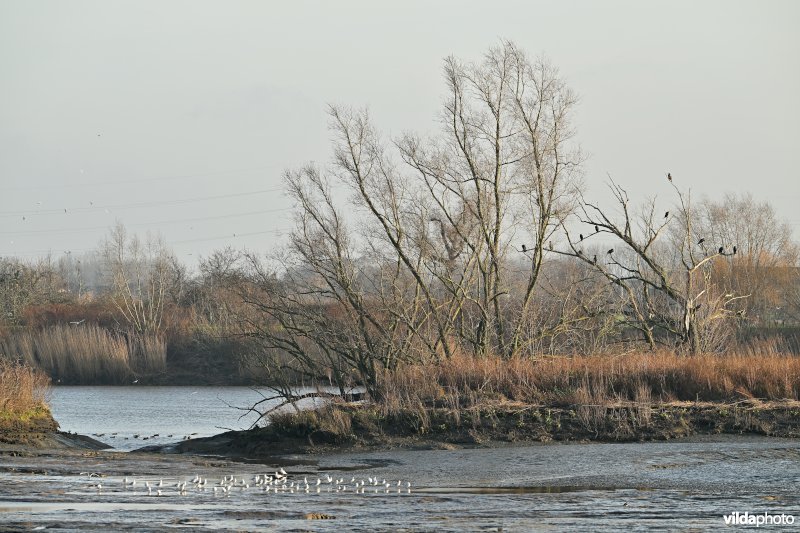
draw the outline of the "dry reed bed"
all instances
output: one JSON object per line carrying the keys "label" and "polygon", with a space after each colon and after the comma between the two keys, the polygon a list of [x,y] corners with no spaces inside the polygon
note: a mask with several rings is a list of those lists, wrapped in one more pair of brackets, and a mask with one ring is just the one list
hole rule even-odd
{"label": "dry reed bed", "polygon": [[0,360],[0,415],[17,415],[30,412],[45,405],[49,388],[49,378],[43,373],[27,365],[15,362]]}
{"label": "dry reed bed", "polygon": [[166,364],[166,345],[162,339],[132,335],[124,336],[93,325],[66,326],[60,325],[39,330],[22,332],[6,339],[0,339],[0,356],[12,360],[18,360],[39,368],[57,380],[67,383],[124,383],[137,373],[145,374],[163,371]]}
{"label": "dry reed bed", "polygon": [[487,357],[460,355],[432,364],[406,366],[384,376],[381,384],[383,396],[381,403],[385,412],[396,412],[403,409],[437,405],[458,410],[492,402],[507,401],[551,405],[607,405],[611,403],[632,402],[647,404],[674,401],[723,401],[745,398],[756,398],[764,400],[800,399],[800,356],[779,353],[737,353],[726,355],[709,354],[689,356],[666,352],[618,355],[560,356],[534,359]]}

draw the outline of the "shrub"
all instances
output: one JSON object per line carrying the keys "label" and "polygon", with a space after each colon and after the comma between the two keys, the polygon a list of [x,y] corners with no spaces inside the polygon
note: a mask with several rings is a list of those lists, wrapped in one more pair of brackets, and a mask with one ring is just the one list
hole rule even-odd
{"label": "shrub", "polygon": [[0,413],[6,416],[18,416],[42,408],[46,403],[49,391],[49,378],[42,372],[22,363],[0,359]]}

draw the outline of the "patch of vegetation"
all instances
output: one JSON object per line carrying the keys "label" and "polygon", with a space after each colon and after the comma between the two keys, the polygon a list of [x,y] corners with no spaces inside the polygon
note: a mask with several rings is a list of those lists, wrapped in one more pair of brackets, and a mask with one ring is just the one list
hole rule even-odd
{"label": "patch of vegetation", "polygon": [[800,357],[778,353],[682,356],[669,352],[639,354],[512,359],[458,355],[432,363],[401,366],[383,375],[379,383],[380,399],[366,403],[332,402],[317,410],[285,411],[271,414],[268,428],[274,437],[296,438],[312,444],[365,445],[425,442],[476,444],[491,441],[603,440],[607,441],[665,439],[700,433],[755,433],[767,435],[800,436],[800,427],[794,415],[800,405]]}
{"label": "patch of vegetation", "polygon": [[53,419],[46,402],[49,386],[49,378],[40,371],[23,364],[0,360],[0,442],[16,442],[20,440],[20,436],[32,433],[42,433],[58,430],[58,425]]}

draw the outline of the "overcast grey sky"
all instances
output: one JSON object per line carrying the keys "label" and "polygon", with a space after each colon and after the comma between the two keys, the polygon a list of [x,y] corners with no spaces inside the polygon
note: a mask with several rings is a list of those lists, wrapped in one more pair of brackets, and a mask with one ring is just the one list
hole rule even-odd
{"label": "overcast grey sky", "polygon": [[590,157],[585,168],[589,197],[601,197],[607,172],[639,198],[650,194],[671,201],[663,176],[668,171],[698,197],[745,190],[773,204],[781,217],[800,230],[800,2],[788,1],[550,1],[414,1],[392,2],[360,1],[64,1],[0,0],[0,254],[33,257],[51,251],[55,255],[94,248],[116,219],[138,232],[159,231],[179,256],[187,262],[227,245],[266,251],[291,224],[288,199],[280,193],[282,170],[331,158],[325,108],[327,102],[369,107],[376,125],[387,134],[433,131],[444,92],[442,61],[448,54],[474,61],[502,39],[512,40],[531,55],[546,54],[581,99],[575,115],[579,142]]}

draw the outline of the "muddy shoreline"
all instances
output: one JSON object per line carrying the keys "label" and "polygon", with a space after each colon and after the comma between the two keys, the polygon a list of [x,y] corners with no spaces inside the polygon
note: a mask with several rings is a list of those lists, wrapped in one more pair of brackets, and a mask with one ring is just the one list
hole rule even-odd
{"label": "muddy shoreline", "polygon": [[[798,508],[800,451],[797,440],[751,436],[718,435],[652,443],[516,445],[447,450],[332,450],[272,457],[257,461],[199,455],[64,449],[0,450],[0,479],[4,490],[0,502],[0,528],[4,531],[56,530],[65,531],[161,531],[180,528],[196,531],[339,531],[343,529],[383,531],[517,531],[550,530],[617,531],[657,524],[665,530],[711,530],[723,526],[722,516],[732,509],[791,513]],[[290,480],[278,491],[242,484],[284,467]],[[315,481],[330,475],[349,484],[351,480],[390,479],[390,489],[367,484],[366,491]],[[223,480],[235,476],[234,488],[221,494]],[[396,489],[397,479],[413,481],[411,490]],[[208,487],[198,487],[193,481],[198,475],[208,480]],[[189,486],[185,492],[175,487],[182,482]]]}
{"label": "muddy shoreline", "polygon": [[[582,406],[554,407],[513,405],[456,413],[446,409],[431,409],[424,412],[425,426],[421,422],[419,412],[404,412],[386,417],[367,404],[343,404],[320,410],[311,423],[304,415],[265,427],[242,431],[229,431],[214,436],[140,448],[140,452],[205,455],[246,458],[252,460],[267,459],[288,454],[310,454],[397,449],[421,450],[495,447],[499,446],[541,444],[552,442],[570,443],[657,442],[698,436],[729,435],[753,435],[787,438],[800,438],[800,401],[773,402],[746,401],[729,404],[680,402],[655,406]],[[326,416],[346,420],[347,432],[325,423]]]}
{"label": "muddy shoreline", "polygon": [[[706,435],[754,435],[800,439],[800,401],[767,402],[747,400],[733,403],[677,402],[655,406],[625,405],[556,407],[506,404],[459,412],[441,408],[431,408],[424,412],[404,411],[387,416],[368,404],[337,404],[314,412],[313,419],[305,415],[286,417],[273,425],[242,431],[228,431],[214,436],[184,440],[168,444],[145,446],[135,451],[145,453],[203,455],[253,460],[270,459],[290,454],[320,454],[341,452],[400,449],[421,450],[469,448],[490,448],[499,446],[541,444],[550,442],[577,443],[602,442],[656,442]],[[5,423],[0,430],[0,451],[47,449],[104,450],[112,447],[88,436],[58,431],[58,423],[49,416],[25,422]],[[325,421],[331,417],[339,420],[339,426],[333,427]]]}
{"label": "muddy shoreline", "polygon": [[[384,417],[367,405],[337,405],[338,422],[350,421],[349,432],[335,433],[335,426],[310,424],[312,417],[300,417],[293,426],[284,418],[272,427],[217,435],[127,452],[114,450],[88,437],[55,431],[27,435],[25,443],[0,443],[0,528],[4,531],[57,530],[80,531],[160,531],[177,528],[201,531],[279,530],[284,531],[398,530],[459,532],[478,529],[499,531],[564,530],[617,531],[657,523],[665,529],[711,530],[722,525],[722,516],[734,508],[784,513],[798,508],[800,452],[798,402],[768,406],[752,403],[726,405],[674,405],[657,407],[607,406],[592,412],[568,407],[511,406],[467,414],[435,409],[424,412],[427,425],[421,426],[418,412]],[[278,491],[244,484],[283,467],[290,480]],[[390,480],[389,487],[368,485],[367,491],[355,492],[351,480]],[[234,488],[221,492],[222,482],[235,476]],[[330,475],[348,484],[316,483]],[[398,489],[395,480],[411,480],[412,489]],[[192,483],[199,476],[209,481],[207,488]]]}
{"label": "muddy shoreline", "polygon": [[[313,418],[303,415],[285,418],[269,426],[242,431],[227,431],[214,436],[184,440],[168,444],[145,446],[135,451],[144,453],[205,455],[253,460],[270,459],[289,454],[311,454],[396,449],[420,450],[494,447],[562,442],[566,443],[653,442],[707,435],[754,435],[800,439],[800,401],[766,402],[750,400],[733,403],[676,402],[652,406],[626,405],[556,407],[507,404],[459,412],[441,408],[431,408],[424,412],[406,411],[386,416],[369,404],[337,404],[315,411]],[[0,450],[104,450],[112,447],[88,436],[58,431],[58,424],[49,416],[42,419],[15,424],[5,424],[0,431]],[[326,423],[329,417],[346,422],[343,429]]]}
{"label": "muddy shoreline", "polygon": [[112,447],[88,436],[67,432],[60,431],[58,422],[54,419],[49,409],[43,407],[35,417],[25,418],[10,418],[0,421],[0,451],[18,450],[67,449],[92,450],[102,450]]}

